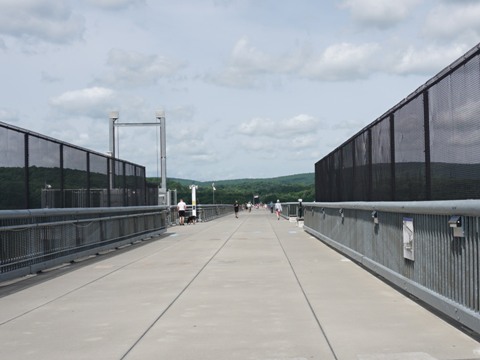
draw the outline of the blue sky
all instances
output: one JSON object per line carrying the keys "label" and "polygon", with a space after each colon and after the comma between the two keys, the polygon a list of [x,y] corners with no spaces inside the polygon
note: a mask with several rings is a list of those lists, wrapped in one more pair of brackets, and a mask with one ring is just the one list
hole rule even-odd
{"label": "blue sky", "polygon": [[[470,49],[480,41],[480,1],[464,0],[185,0],[168,1],[163,0],[0,0],[0,121],[33,131],[102,153],[108,152],[108,113],[119,110],[120,122],[154,122],[156,110],[165,110],[167,134],[167,176],[205,181],[244,178],[266,178],[314,171],[314,164]],[[119,158],[147,166],[147,176],[159,176],[157,132],[151,127],[118,128]]]}

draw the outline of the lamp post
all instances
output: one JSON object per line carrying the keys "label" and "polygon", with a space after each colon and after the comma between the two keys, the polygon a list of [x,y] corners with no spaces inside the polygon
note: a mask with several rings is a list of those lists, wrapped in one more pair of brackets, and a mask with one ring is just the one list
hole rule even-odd
{"label": "lamp post", "polygon": [[109,189],[114,189],[114,172],[115,172],[114,168],[116,155],[115,152],[115,129],[114,131],[115,123],[119,117],[119,111],[113,111],[109,113],[109,156],[111,157],[110,162],[109,173],[110,171],[109,178]]}
{"label": "lamp post", "polygon": [[215,204],[215,193],[216,189],[214,185],[214,183],[212,183],[212,188],[213,200],[213,204]]}
{"label": "lamp post", "polygon": [[160,123],[160,149],[161,171],[161,186],[162,192],[166,195],[167,188],[166,169],[166,134],[165,113],[162,109],[156,112],[156,117]]}
{"label": "lamp post", "polygon": [[192,193],[192,216],[196,217],[196,191],[198,188],[198,186],[196,185],[190,185],[189,188],[191,189]]}

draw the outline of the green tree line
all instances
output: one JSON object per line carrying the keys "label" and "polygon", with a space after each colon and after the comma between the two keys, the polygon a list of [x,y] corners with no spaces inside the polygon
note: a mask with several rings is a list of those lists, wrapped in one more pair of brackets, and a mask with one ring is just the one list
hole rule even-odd
{"label": "green tree line", "polygon": [[[240,203],[255,202],[267,203],[274,202],[278,199],[282,202],[295,202],[299,199],[308,202],[315,200],[314,173],[308,173],[281,177],[262,179],[243,179],[215,181],[214,186],[216,190],[213,190],[212,182],[203,182],[185,179],[167,178],[167,189],[177,191],[177,199],[183,198],[187,203],[191,203],[191,192],[190,185],[197,185],[198,189],[196,190],[197,204],[233,204],[236,200]],[[158,178],[147,178],[148,182],[160,183]]]}

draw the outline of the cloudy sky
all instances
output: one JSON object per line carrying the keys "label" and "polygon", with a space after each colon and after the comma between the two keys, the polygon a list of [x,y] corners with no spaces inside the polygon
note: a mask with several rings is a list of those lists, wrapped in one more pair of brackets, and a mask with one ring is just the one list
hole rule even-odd
{"label": "cloudy sky", "polygon": [[[314,164],[474,46],[480,41],[480,0],[94,0],[0,0],[0,121],[102,153],[108,152],[108,113],[119,110],[120,122],[154,122],[156,110],[165,110],[167,134],[167,176],[205,181],[244,178],[266,178],[314,171]],[[157,131],[152,127],[119,127],[117,138],[120,158],[147,166],[147,176],[159,176]]]}

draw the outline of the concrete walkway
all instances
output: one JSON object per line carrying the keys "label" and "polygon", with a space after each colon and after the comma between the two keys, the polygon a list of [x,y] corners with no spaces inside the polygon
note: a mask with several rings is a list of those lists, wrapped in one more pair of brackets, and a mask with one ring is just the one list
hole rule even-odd
{"label": "concrete walkway", "polygon": [[332,359],[385,360],[480,359],[480,344],[412,301],[291,223],[263,210],[254,210],[250,213],[241,213],[237,220],[233,215],[210,222],[170,228],[164,236],[134,246],[34,277],[15,284],[4,284],[0,288],[0,359],[7,359],[249,359]]}

